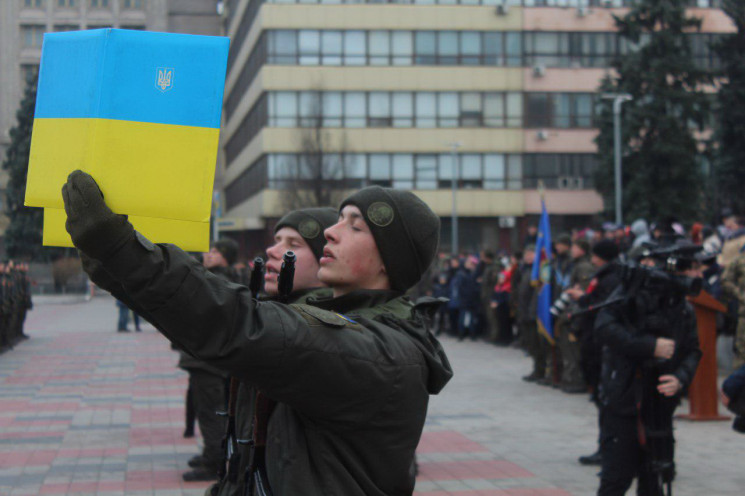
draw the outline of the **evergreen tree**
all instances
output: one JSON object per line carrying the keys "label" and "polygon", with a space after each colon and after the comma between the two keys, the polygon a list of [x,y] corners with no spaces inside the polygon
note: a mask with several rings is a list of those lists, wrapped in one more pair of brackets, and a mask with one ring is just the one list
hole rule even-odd
{"label": "evergreen tree", "polygon": [[736,33],[724,37],[714,48],[721,61],[721,86],[717,96],[718,110],[715,125],[718,148],[714,152],[714,183],[717,194],[718,208],[728,207],[740,215],[745,215],[745,197],[742,193],[742,188],[745,182],[745,4],[741,0],[724,0],[722,8],[733,21],[737,29]]}
{"label": "evergreen tree", "polygon": [[[615,17],[623,54],[612,64],[617,74],[606,78],[599,89],[604,93],[629,93],[634,100],[624,104],[622,119],[623,191],[623,217],[626,223],[640,217],[652,220],[675,216],[684,222],[700,216],[703,177],[698,159],[698,148],[691,126],[703,129],[708,112],[708,101],[700,87],[711,79],[707,72],[696,66],[686,33],[700,28],[700,20],[688,17],[685,11],[685,0],[639,0],[623,18]],[[597,184],[610,214],[614,204],[614,157],[612,101],[604,99],[599,117],[600,134],[597,139],[600,166],[597,177]]]}
{"label": "evergreen tree", "polygon": [[28,81],[19,109],[16,114],[17,120],[16,126],[10,130],[11,142],[6,152],[5,159],[2,164],[3,169],[7,170],[9,175],[6,193],[7,214],[10,219],[10,224],[5,233],[5,248],[9,257],[36,260],[42,257],[42,209],[25,207],[24,202],[27,172],[29,160],[36,95],[36,80]]}

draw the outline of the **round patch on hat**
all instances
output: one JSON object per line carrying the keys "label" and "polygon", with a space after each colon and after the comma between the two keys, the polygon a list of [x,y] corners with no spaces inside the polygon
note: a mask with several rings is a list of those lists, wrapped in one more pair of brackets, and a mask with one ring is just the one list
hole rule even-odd
{"label": "round patch on hat", "polygon": [[384,202],[375,202],[368,207],[367,212],[367,218],[375,225],[379,227],[385,227],[391,224],[394,219],[394,210],[390,205]]}
{"label": "round patch on hat", "polygon": [[298,227],[298,231],[304,238],[309,239],[314,239],[320,234],[321,230],[321,226],[316,220],[312,219],[306,219],[301,221]]}

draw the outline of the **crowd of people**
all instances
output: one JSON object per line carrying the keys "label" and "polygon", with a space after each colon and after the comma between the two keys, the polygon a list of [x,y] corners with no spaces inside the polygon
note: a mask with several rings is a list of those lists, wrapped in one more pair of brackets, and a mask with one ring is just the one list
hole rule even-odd
{"label": "crowd of people", "polygon": [[0,263],[0,353],[9,349],[19,342],[29,337],[24,332],[24,326],[27,312],[33,308],[30,280],[28,274],[28,263],[17,263],[10,260],[4,263]]}

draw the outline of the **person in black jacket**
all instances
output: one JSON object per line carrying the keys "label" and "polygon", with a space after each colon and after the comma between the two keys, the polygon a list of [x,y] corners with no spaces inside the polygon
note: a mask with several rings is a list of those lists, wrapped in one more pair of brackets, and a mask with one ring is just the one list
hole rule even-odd
{"label": "person in black jacket", "polygon": [[[595,321],[595,331],[603,349],[603,356],[599,395],[603,413],[601,430],[602,472],[598,496],[624,495],[635,477],[639,477],[637,494],[641,496],[662,496],[664,484],[671,482],[674,476],[672,418],[682,393],[691,383],[701,356],[698,339],[696,319],[692,306],[686,301],[686,292],[671,286],[655,289],[642,288],[629,295],[622,286],[611,297],[627,297],[624,302],[600,310]],[[676,272],[677,276],[693,275],[681,259]]]}

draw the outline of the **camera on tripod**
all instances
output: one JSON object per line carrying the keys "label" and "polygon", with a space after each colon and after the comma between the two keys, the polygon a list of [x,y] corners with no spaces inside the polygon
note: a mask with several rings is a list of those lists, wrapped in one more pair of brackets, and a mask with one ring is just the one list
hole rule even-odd
{"label": "camera on tripod", "polygon": [[696,254],[702,250],[700,246],[682,240],[668,246],[663,246],[648,244],[639,257],[640,262],[628,262],[622,266],[622,278],[624,286],[628,291],[635,291],[645,290],[658,295],[683,297],[699,295],[704,283],[700,277],[690,277],[679,273],[691,269],[696,259]]}

